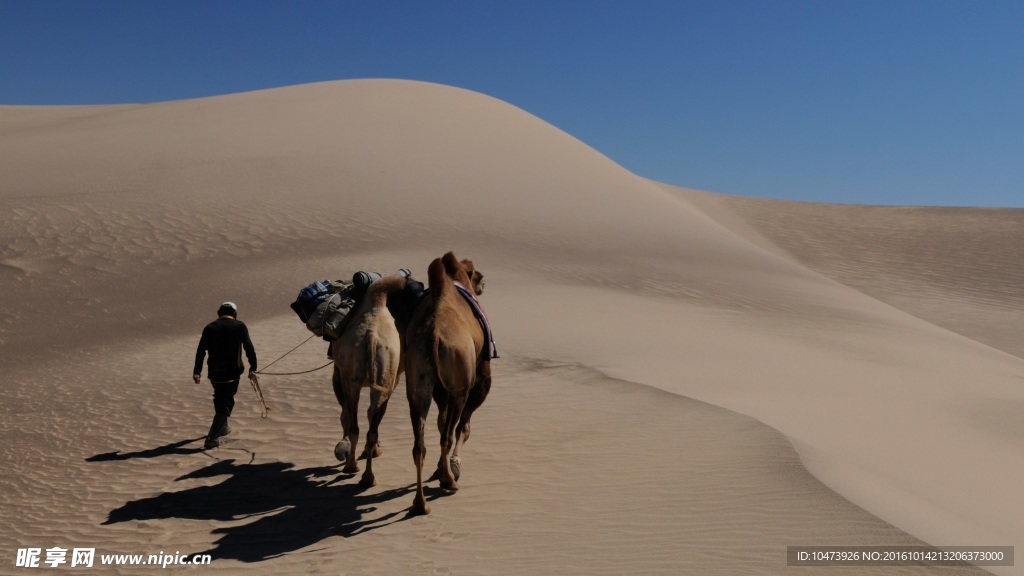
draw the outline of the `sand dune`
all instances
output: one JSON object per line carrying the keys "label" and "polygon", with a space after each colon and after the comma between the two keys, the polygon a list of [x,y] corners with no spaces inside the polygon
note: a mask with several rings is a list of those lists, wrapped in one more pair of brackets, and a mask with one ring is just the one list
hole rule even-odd
{"label": "sand dune", "polygon": [[773,208],[773,201],[723,196],[726,201],[772,242],[812,269],[923,319],[1019,357],[1024,357],[1024,270],[1019,263],[1024,242],[1024,210],[1018,209],[849,206],[789,202]]}
{"label": "sand dune", "polygon": [[[786,573],[787,545],[1017,545],[1024,533],[1017,479],[1024,472],[1022,362],[1013,332],[1020,321],[1019,211],[837,207],[743,199],[676,188],[639,178],[560,130],[504,102],[456,88],[402,81],[368,80],[327,83],[177,102],[99,107],[0,107],[0,280],[6,303],[0,317],[0,344],[6,369],[0,506],[11,523],[0,544],[8,559],[21,547],[84,546],[120,553],[210,552],[217,572],[478,573]],[[445,497],[433,486],[433,515],[406,518],[415,478],[405,397],[397,394],[381,431],[387,454],[374,464],[380,485],[362,493],[337,467],[331,450],[341,431],[327,371],[262,380],[274,412],[261,420],[250,390],[240,390],[233,444],[207,453],[199,449],[211,412],[208,386],[188,379],[198,332],[223,299],[238,301],[264,365],[307,338],[287,303],[310,280],[406,266],[422,277],[430,260],[449,250],[473,259],[489,280],[484,299],[503,359],[495,361],[495,389],[480,413],[465,455],[463,490]],[[274,367],[296,372],[323,363],[324,346],[314,340]],[[881,567],[874,574],[923,573],[921,568]]]}

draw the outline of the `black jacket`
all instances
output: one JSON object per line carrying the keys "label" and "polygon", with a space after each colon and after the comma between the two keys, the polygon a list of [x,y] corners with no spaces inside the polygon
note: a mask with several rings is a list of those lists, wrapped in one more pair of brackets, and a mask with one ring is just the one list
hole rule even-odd
{"label": "black jacket", "polygon": [[244,348],[250,371],[257,371],[257,360],[255,350],[250,338],[247,327],[244,323],[229,316],[222,316],[204,328],[196,354],[194,374],[201,374],[204,356],[209,352],[208,369],[208,378],[213,382],[226,382],[239,379],[244,369],[242,361],[242,352]]}

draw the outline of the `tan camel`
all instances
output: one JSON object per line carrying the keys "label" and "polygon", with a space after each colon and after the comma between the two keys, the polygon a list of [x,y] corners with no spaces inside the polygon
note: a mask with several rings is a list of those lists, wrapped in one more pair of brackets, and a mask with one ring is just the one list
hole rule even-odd
{"label": "tan camel", "polygon": [[343,472],[354,473],[360,470],[354,453],[359,439],[358,410],[359,398],[362,388],[370,387],[370,403],[367,414],[369,424],[363,456],[366,460],[366,469],[359,483],[364,488],[376,485],[372,467],[373,458],[382,454],[378,441],[378,427],[386,411],[387,404],[402,370],[401,355],[401,338],[393,316],[387,306],[389,297],[400,292],[406,286],[406,277],[396,275],[384,277],[371,284],[366,293],[346,320],[341,335],[332,345],[334,363],[333,388],[342,410],[340,418],[344,436],[335,448],[335,456],[345,463]]}
{"label": "tan camel", "polygon": [[470,435],[470,420],[473,413],[485,400],[491,386],[490,357],[484,331],[471,306],[458,291],[455,282],[461,284],[477,296],[483,292],[483,277],[467,259],[461,262],[450,252],[431,263],[428,272],[429,296],[412,313],[407,331],[407,350],[405,358],[407,394],[415,439],[412,455],[417,468],[417,488],[411,514],[428,514],[430,510],[423,493],[423,465],[426,454],[424,428],[432,399],[437,402],[441,450],[435,477],[439,478],[442,489],[457,491],[461,448]]}

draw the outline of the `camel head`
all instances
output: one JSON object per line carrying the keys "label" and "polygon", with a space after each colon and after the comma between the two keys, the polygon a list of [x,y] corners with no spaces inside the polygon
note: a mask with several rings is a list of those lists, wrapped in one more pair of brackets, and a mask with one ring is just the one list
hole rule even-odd
{"label": "camel head", "polygon": [[459,261],[452,252],[448,252],[441,258],[439,263],[443,265],[445,273],[453,280],[459,282],[478,296],[482,294],[484,285],[483,276],[475,267],[472,261],[467,259]]}
{"label": "camel head", "polygon": [[484,288],[483,274],[478,271],[474,266],[472,260],[465,259],[460,262],[466,273],[472,286],[468,286],[477,296],[482,295]]}

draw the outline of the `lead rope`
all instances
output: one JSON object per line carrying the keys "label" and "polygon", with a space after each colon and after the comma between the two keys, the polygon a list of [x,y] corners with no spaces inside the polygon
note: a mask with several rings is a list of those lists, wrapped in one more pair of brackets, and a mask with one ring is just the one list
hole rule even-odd
{"label": "lead rope", "polygon": [[[304,374],[314,372],[322,369],[333,364],[333,360],[322,366],[312,369],[303,371],[283,373],[277,372],[266,372],[265,369],[252,372],[249,375],[249,380],[262,407],[262,418],[267,418],[271,409],[267,404],[259,383],[258,375],[268,375],[283,376]],[[306,343],[316,335],[314,334],[266,366],[268,368],[293,352]]]}
{"label": "lead rope", "polygon": [[261,404],[262,408],[261,418],[267,418],[271,409],[266,402],[259,383],[258,377],[256,373],[249,373],[249,380],[253,388],[258,400]]}
{"label": "lead rope", "polygon": [[333,362],[333,360],[319,367],[304,371],[283,373],[267,372],[264,370],[268,368],[293,352],[303,345],[311,339],[316,336],[315,333],[301,343],[269,364],[262,370],[255,371],[254,374],[265,375],[286,376],[304,374],[314,372],[330,366]]}

